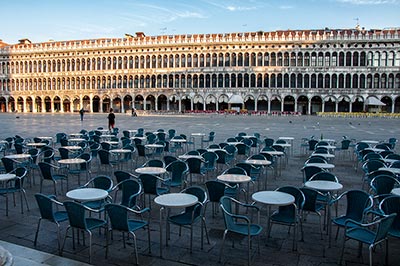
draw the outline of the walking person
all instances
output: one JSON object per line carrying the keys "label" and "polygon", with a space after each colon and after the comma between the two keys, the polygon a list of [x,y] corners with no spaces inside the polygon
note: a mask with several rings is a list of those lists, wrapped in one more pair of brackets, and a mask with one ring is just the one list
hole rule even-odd
{"label": "walking person", "polygon": [[80,118],[82,122],[83,120],[84,114],[84,110],[82,107],[79,112],[80,114]]}
{"label": "walking person", "polygon": [[110,108],[110,112],[107,117],[108,119],[108,128],[111,133],[111,130],[114,129],[115,121],[115,113],[114,115],[113,110],[114,109]]}

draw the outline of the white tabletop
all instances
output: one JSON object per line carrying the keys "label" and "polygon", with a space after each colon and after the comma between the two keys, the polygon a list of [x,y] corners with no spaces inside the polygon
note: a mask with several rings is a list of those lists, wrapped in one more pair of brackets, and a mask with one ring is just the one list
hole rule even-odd
{"label": "white tabletop", "polygon": [[131,153],[132,151],[128,149],[112,149],[110,150],[109,151],[109,152],[114,153]]}
{"label": "white tabletop", "polygon": [[78,138],[82,136],[82,133],[73,133],[69,134],[69,136],[74,137],[78,137]]}
{"label": "white tabletop", "polygon": [[338,148],[336,146],[330,145],[319,145],[315,147],[318,148],[322,148],[331,149],[332,150]]}
{"label": "white tabletop", "polygon": [[252,199],[257,202],[264,204],[280,206],[284,206],[292,204],[295,200],[294,196],[291,195],[287,193],[278,191],[260,191],[253,194],[252,195]]}
{"label": "white tabletop", "polygon": [[277,139],[286,140],[294,140],[294,137],[280,137]]}
{"label": "white tabletop", "polygon": [[31,155],[29,154],[8,154],[10,155],[6,155],[5,157],[11,159],[26,159],[31,158]]}
{"label": "white tabletop", "polygon": [[236,174],[225,174],[217,176],[217,179],[220,181],[231,183],[246,183],[250,181],[251,181],[251,177],[246,175]]}
{"label": "white tabletop", "polygon": [[273,145],[281,146],[282,147],[286,148],[287,147],[291,147],[291,144],[289,143],[274,143]]}
{"label": "white tabletop", "polygon": [[400,175],[400,168],[383,167],[382,167],[377,170],[384,170],[389,171],[397,175]]}
{"label": "white tabletop", "polygon": [[197,203],[198,203],[198,198],[195,196],[190,194],[184,193],[169,193],[163,195],[157,196],[154,200],[155,203],[161,206],[163,206],[171,208],[183,208],[191,206]]}
{"label": "white tabletop", "polygon": [[85,163],[87,162],[83,159],[79,158],[71,158],[67,159],[62,159],[57,161],[58,163],[63,164],[78,164]]}
{"label": "white tabletop", "polygon": [[225,142],[229,145],[233,145],[244,144],[242,142]]}
{"label": "white tabletop", "polygon": [[311,156],[320,156],[326,158],[335,158],[335,155],[334,154],[326,153],[328,154],[322,153],[312,153]]}
{"label": "white tabletop", "polygon": [[102,138],[108,138],[115,137],[115,135],[105,134],[100,136]]}
{"label": "white tabletop", "polygon": [[7,173],[5,174],[0,174],[0,182],[3,182],[15,179],[16,177],[16,175],[15,174],[11,174]]}
{"label": "white tabletop", "polygon": [[324,163],[308,163],[304,165],[307,166],[313,166],[318,167],[324,169],[332,169],[336,166],[334,164]]}
{"label": "white tabletop", "polygon": [[191,136],[204,136],[207,134],[203,133],[191,133]]}
{"label": "white tabletop", "polygon": [[313,181],[307,181],[304,185],[309,188],[315,189],[321,191],[334,191],[339,190],[343,188],[343,185],[337,182],[321,180],[317,180]]}
{"label": "white tabletop", "polygon": [[109,144],[112,145],[117,145],[120,143],[117,141],[104,141],[104,142]]}
{"label": "white tabletop", "polygon": [[380,142],[376,140],[360,140],[362,141],[358,141],[361,142],[369,144],[377,144]]}
{"label": "white tabletop", "polygon": [[71,138],[69,139],[68,140],[68,141],[73,142],[81,142],[86,140],[82,138]]}
{"label": "white tabletop", "polygon": [[146,144],[145,147],[148,148],[163,148],[164,146],[160,144]]}
{"label": "white tabletop", "polygon": [[129,130],[126,130],[130,133],[137,133],[137,130],[133,129]]}
{"label": "white tabletop", "polygon": [[94,201],[104,199],[108,196],[108,192],[106,190],[95,188],[78,188],[80,189],[75,189],[67,192],[66,195],[69,198],[73,200],[80,201]]}
{"label": "white tabletop", "polygon": [[272,162],[267,160],[257,159],[258,160],[254,159],[249,159],[244,161],[246,162],[244,163],[253,164],[251,165],[256,165],[267,166],[272,164]]}
{"label": "white tabletop", "polygon": [[141,174],[147,174],[158,175],[166,173],[166,169],[165,168],[157,167],[143,167],[135,169],[135,172]]}
{"label": "white tabletop", "polygon": [[54,137],[46,136],[41,136],[37,138],[40,138],[38,139],[52,140],[53,138]]}
{"label": "white tabletop", "polygon": [[215,152],[221,150],[226,152],[226,150],[219,148],[211,148],[206,150],[209,152]]}
{"label": "white tabletop", "polygon": [[83,148],[81,146],[77,146],[71,145],[73,146],[63,146],[63,148],[70,150],[79,150]]}
{"label": "white tabletop", "polygon": [[46,143],[38,142],[39,143],[32,142],[31,143],[27,143],[26,146],[37,147],[42,147],[47,145]]}
{"label": "white tabletop", "polygon": [[253,135],[245,135],[241,137],[246,138],[258,138]]}
{"label": "white tabletop", "polygon": [[375,148],[366,148],[366,150],[370,150],[374,152],[379,153],[385,151],[385,149]]}
{"label": "white tabletop", "polygon": [[185,160],[191,158],[204,159],[201,155],[197,155],[183,154],[184,155],[179,155],[178,158],[181,159]]}
{"label": "white tabletop", "polygon": [[180,143],[184,143],[188,141],[185,139],[174,139],[174,138],[169,141],[171,142]]}
{"label": "white tabletop", "polygon": [[400,188],[396,188],[392,189],[391,193],[397,196],[400,196]]}
{"label": "white tabletop", "polygon": [[272,156],[280,156],[284,155],[284,152],[280,151],[260,151],[260,153],[264,153],[268,154]]}

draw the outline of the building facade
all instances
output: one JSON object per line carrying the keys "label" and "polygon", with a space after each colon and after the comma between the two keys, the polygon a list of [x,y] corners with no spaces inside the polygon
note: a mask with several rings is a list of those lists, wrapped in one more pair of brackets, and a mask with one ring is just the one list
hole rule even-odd
{"label": "building facade", "polygon": [[307,30],[239,33],[148,36],[138,31],[135,36],[127,35],[123,38],[58,41],[32,43],[26,39],[20,40],[18,44],[11,45],[0,42],[0,112],[31,112],[36,113],[59,112],[74,112],[83,108],[89,112],[108,112],[111,107],[117,112],[128,112],[134,107],[138,110],[166,111],[183,112],[188,111],[207,112],[244,109],[253,112],[271,113],[288,112],[311,114],[318,112],[354,112],[371,111],[378,107],[382,112],[400,113],[400,29],[374,30],[348,29],[335,30],[324,29],[320,30]]}

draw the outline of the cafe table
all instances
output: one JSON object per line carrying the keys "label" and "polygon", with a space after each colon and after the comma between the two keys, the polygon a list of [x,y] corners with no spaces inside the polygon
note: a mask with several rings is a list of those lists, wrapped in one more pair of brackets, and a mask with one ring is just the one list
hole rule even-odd
{"label": "cafe table", "polygon": [[[240,184],[247,183],[247,191],[249,191],[249,182],[251,181],[251,177],[246,175],[238,174],[223,174],[218,176],[217,175],[217,180],[218,180],[225,183],[232,184]],[[248,199],[246,190],[244,190],[246,202],[248,202]]]}
{"label": "cafe table", "polygon": [[400,188],[393,188],[391,192],[393,195],[400,196]]}
{"label": "cafe table", "polygon": [[31,143],[27,143],[26,146],[30,147],[41,148],[47,145],[46,143],[40,142],[29,142]]}
{"label": "cafe table", "polygon": [[267,233],[270,227],[270,221],[269,221],[271,209],[272,206],[278,207],[281,206],[285,206],[293,204],[295,201],[295,199],[293,195],[284,192],[278,191],[259,191],[252,194],[252,201],[266,205],[267,205]]}
{"label": "cafe table", "polygon": [[[289,141],[291,145],[292,148],[293,146],[293,142],[295,138],[293,137],[282,136],[277,138],[280,140],[282,140]],[[291,147],[290,152],[291,150],[291,155],[293,155],[293,150]]]}
{"label": "cafe table", "polygon": [[[244,163],[253,164],[251,165],[262,167],[265,172],[265,176],[264,187],[265,191],[267,188],[267,172],[266,167],[272,164],[272,162],[267,160],[257,159],[248,159],[244,161]],[[258,189],[260,189],[260,187],[258,184]]]}
{"label": "cafe table", "polygon": [[318,167],[324,169],[331,169],[335,168],[335,165],[334,164],[326,163],[306,163],[305,166],[311,166]]}
{"label": "cafe table", "polygon": [[[79,168],[81,163],[86,163],[86,160],[79,158],[69,158],[67,159],[63,159],[56,161],[60,164],[65,165],[69,168],[67,169],[70,170],[70,167],[74,165],[78,165]],[[78,185],[80,185],[80,173],[78,176]]]}
{"label": "cafe table", "polygon": [[194,142],[194,148],[196,147],[196,143],[195,139],[199,137],[200,139],[201,144],[201,148],[203,148],[203,144],[204,136],[206,136],[206,134],[204,133],[191,133],[191,137],[193,138]]}
{"label": "cafe table", "polygon": [[[162,234],[163,214],[164,210],[167,209],[169,214],[170,209],[181,209],[192,206],[198,203],[198,198],[193,195],[185,193],[167,193],[169,194],[164,194],[156,197],[154,200],[155,203],[160,206],[160,257],[164,256],[163,255],[162,250],[162,244],[163,240],[162,238],[163,232]],[[168,246],[168,230],[166,230],[166,239],[165,237],[166,246]],[[168,229],[168,219],[169,218],[165,217],[165,228]]]}
{"label": "cafe table", "polygon": [[96,188],[77,188],[79,189],[74,189],[67,192],[66,195],[69,199],[80,202],[84,202],[101,200],[107,198],[108,194],[109,193],[105,190]]}
{"label": "cafe table", "polygon": [[139,174],[145,174],[160,175],[165,174],[167,172],[165,168],[159,167],[143,167],[135,169],[135,172]]}
{"label": "cafe table", "polygon": [[331,223],[331,210],[329,202],[330,202],[332,197],[331,193],[342,189],[343,187],[342,183],[337,182],[322,180],[317,180],[313,181],[309,181],[305,182],[304,186],[308,188],[314,189],[318,191],[325,192],[327,193],[328,198],[327,203],[328,201],[327,212],[328,233],[329,237],[329,248],[331,245],[331,232],[332,228]]}

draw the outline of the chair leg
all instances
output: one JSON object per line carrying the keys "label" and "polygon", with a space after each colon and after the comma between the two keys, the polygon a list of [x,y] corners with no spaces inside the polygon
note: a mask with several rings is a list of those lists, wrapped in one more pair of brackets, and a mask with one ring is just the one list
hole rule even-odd
{"label": "chair leg", "polygon": [[89,235],[89,262],[91,265],[92,261],[91,255],[92,251],[92,234],[88,229],[87,231]]}
{"label": "chair leg", "polygon": [[249,233],[248,238],[248,266],[250,266],[251,256],[251,237]]}
{"label": "chair leg", "polygon": [[372,257],[373,247],[375,246],[371,245],[369,247],[369,266],[372,266],[373,265],[373,261],[372,263],[373,260]]}
{"label": "chair leg", "polygon": [[151,254],[151,247],[150,232],[150,227],[151,226],[147,225],[148,239],[148,244],[149,254]]}
{"label": "chair leg", "polygon": [[133,238],[135,252],[136,264],[139,265],[139,261],[137,247],[136,235],[132,232],[129,232],[132,234]]}
{"label": "chair leg", "polygon": [[39,218],[39,219],[36,232],[35,235],[34,244],[35,248],[37,244],[38,233],[39,231],[42,218]]}
{"label": "chair leg", "polygon": [[221,260],[223,253],[224,244],[226,237],[226,236],[228,232],[227,228],[224,232],[223,237],[222,243],[221,246],[220,254],[219,258],[219,262],[221,262]]}

